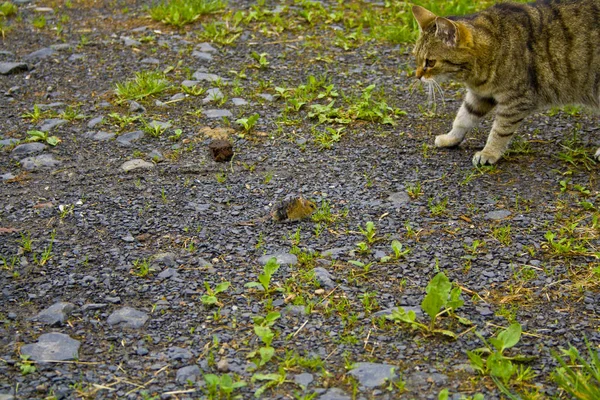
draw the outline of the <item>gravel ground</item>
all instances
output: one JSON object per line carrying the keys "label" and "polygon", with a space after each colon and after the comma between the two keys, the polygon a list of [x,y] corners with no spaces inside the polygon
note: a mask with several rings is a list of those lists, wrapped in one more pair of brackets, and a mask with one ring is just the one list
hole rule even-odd
{"label": "gravel ground", "polygon": [[[226,10],[270,10],[294,25],[280,33],[264,17],[240,25],[232,45],[207,40],[200,22],[180,30],[150,20],[143,1],[73,1],[71,6],[51,1],[23,1],[3,40],[0,55],[0,278],[0,398],[212,398],[204,375],[228,376],[247,385],[233,390],[239,398],[300,399],[435,399],[444,388],[456,399],[480,393],[491,399],[502,397],[493,380],[474,371],[465,352],[484,346],[478,335],[489,338],[516,321],[525,332],[510,354],[533,357],[527,365],[537,375],[525,383],[512,378],[507,387],[526,398],[564,397],[550,376],[557,364],[551,353],[571,343],[583,351],[585,337],[596,350],[600,344],[599,247],[600,243],[598,166],[588,159],[600,141],[597,117],[574,111],[539,114],[527,120],[511,153],[494,168],[473,169],[470,156],[485,143],[489,120],[456,150],[435,150],[433,136],[446,132],[460,103],[462,88],[447,83],[444,102],[432,113],[424,90],[410,91],[411,48],[383,41],[357,41],[347,49],[335,44],[348,32],[343,23],[319,20],[311,26],[299,17],[300,2],[269,2],[261,8],[252,2],[231,0]],[[407,327],[383,316],[396,306],[416,310],[418,319],[429,323],[419,308],[427,283],[441,270],[462,292],[464,305],[455,312],[473,325],[461,325],[452,316],[439,317],[438,325],[459,335],[455,340]],[[386,120],[353,120],[346,125],[310,117],[315,104],[349,108],[374,84],[373,99],[386,102]],[[114,86],[133,79],[136,71],[165,71],[172,88],[135,102],[119,101]],[[319,212],[298,222],[274,223],[268,215],[276,203],[300,195],[315,202]],[[286,112],[300,85],[310,85],[311,77],[327,77],[316,97],[297,111]],[[216,137],[233,143],[234,157],[228,162],[215,162],[208,147]],[[258,280],[265,263],[274,255],[280,262],[267,291],[245,285]],[[260,324],[272,333],[273,357],[259,366],[261,342],[254,329]],[[60,138],[60,143],[27,142],[27,132],[35,130]],[[209,92],[194,97],[180,87],[188,79]],[[257,124],[247,131],[236,120],[259,114]],[[151,136],[151,120],[169,124],[162,134]],[[409,253],[392,258],[392,240],[398,240]],[[213,299],[205,298],[223,281],[231,285]],[[274,312],[281,317],[269,323],[255,319]],[[201,23],[221,20],[223,13],[202,18]],[[376,236],[361,234],[372,220]],[[46,26],[33,27],[43,14]],[[322,2],[333,10],[338,2]]]}

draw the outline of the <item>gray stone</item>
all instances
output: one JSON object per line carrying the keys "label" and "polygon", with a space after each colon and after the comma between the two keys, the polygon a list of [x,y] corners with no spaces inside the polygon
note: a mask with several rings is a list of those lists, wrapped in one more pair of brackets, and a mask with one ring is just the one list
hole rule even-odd
{"label": "gray stone", "polygon": [[41,335],[38,339],[37,343],[29,344],[22,346],[20,350],[22,354],[30,356],[31,360],[40,362],[43,361],[64,361],[78,358],[78,350],[80,346],[80,342],[64,334],[55,332]]}
{"label": "gray stone", "polygon": [[163,130],[165,130],[171,127],[173,125],[169,122],[164,122],[156,120],[152,120],[148,125],[153,128],[159,128]]}
{"label": "gray stone", "polygon": [[55,50],[49,47],[47,48],[43,48],[39,50],[33,52],[29,54],[24,56],[23,59],[33,61],[35,61],[47,58],[56,54]]}
{"label": "gray stone", "polygon": [[160,64],[160,60],[157,59],[152,57],[148,57],[141,60],[139,61],[143,64],[147,64],[156,65]]}
{"label": "gray stone", "polygon": [[75,308],[74,304],[66,302],[59,302],[52,305],[39,313],[34,319],[40,322],[51,325],[62,325],[67,318],[74,309]]}
{"label": "gray stone", "polygon": [[247,105],[248,103],[245,99],[241,98],[232,98],[231,101],[235,106],[240,106]]}
{"label": "gray stone", "polygon": [[181,384],[185,384],[189,381],[194,382],[200,377],[201,373],[200,368],[196,365],[191,365],[178,369],[176,375],[176,379],[177,383]]}
{"label": "gray stone", "polygon": [[10,138],[8,139],[6,139],[0,140],[0,148],[4,146],[9,146],[14,144],[18,144],[20,142],[18,139]]}
{"label": "gray stone", "polygon": [[213,56],[210,53],[198,51],[194,50],[192,53],[192,56],[196,57],[199,61],[209,62],[213,60]]}
{"label": "gray stone", "polygon": [[146,111],[146,110],[142,105],[135,101],[131,100],[129,103],[130,106],[129,109],[130,112],[140,112],[142,113]]}
{"label": "gray stone", "polygon": [[164,270],[157,275],[157,278],[161,280],[179,276],[179,274],[176,269],[170,268],[168,268]]}
{"label": "gray stone", "polygon": [[192,87],[197,86],[200,82],[196,80],[185,80],[181,82],[181,86],[184,86],[189,88]]}
{"label": "gray stone", "polygon": [[99,116],[94,118],[88,122],[87,127],[91,129],[93,128],[104,121],[104,116]]}
{"label": "gray stone", "polygon": [[225,117],[229,118],[234,116],[233,115],[229,110],[221,109],[209,109],[211,110],[206,110],[202,113],[208,118],[221,118]]}
{"label": "gray stone", "polygon": [[431,389],[432,384],[436,386],[441,386],[445,385],[448,381],[448,376],[440,373],[434,372],[428,372],[418,371],[405,376],[406,386],[412,390],[417,391],[420,389]]}
{"label": "gray stone", "polygon": [[410,202],[410,196],[405,192],[395,192],[390,195],[387,199],[394,207],[399,207],[405,205]]}
{"label": "gray stone", "polygon": [[83,54],[73,54],[69,56],[68,59],[69,62],[73,62],[85,59],[87,57]]}
{"label": "gray stone", "polygon": [[62,119],[58,118],[54,118],[52,119],[48,119],[44,121],[43,122],[41,128],[40,126],[40,131],[44,132],[48,132],[53,129],[68,122],[69,121]]}
{"label": "gray stone", "polygon": [[141,46],[142,43],[139,41],[126,36],[122,36],[121,39],[122,40],[124,45],[130,47],[134,47]]}
{"label": "gray stone", "polygon": [[268,264],[267,263],[271,258],[275,257],[280,265],[288,265],[292,266],[297,264],[298,260],[296,255],[288,253],[275,253],[277,254],[272,254],[261,256],[258,260],[259,264],[264,265]]}
{"label": "gray stone", "polygon": [[115,134],[110,132],[100,131],[99,131],[92,136],[92,139],[96,141],[107,141],[114,138],[115,136]]}
{"label": "gray stone", "polygon": [[336,388],[332,388],[323,393],[320,397],[319,395],[318,400],[350,400],[353,398],[352,397],[346,394],[343,390]]}
{"label": "gray stone", "polygon": [[47,147],[46,145],[40,142],[33,142],[31,143],[27,143],[16,146],[11,152],[11,156],[15,158],[21,158],[21,157],[39,153],[45,150]]}
{"label": "gray stone", "polygon": [[116,140],[118,143],[124,146],[131,146],[131,142],[136,141],[143,137],[145,132],[141,131],[131,131],[133,132],[129,132],[119,135]]}
{"label": "gray stone", "polygon": [[324,257],[329,257],[333,259],[337,259],[342,255],[349,251],[351,249],[346,247],[345,247],[342,247],[338,248],[334,248],[325,250],[321,252],[321,256]]}
{"label": "gray stone", "polygon": [[213,74],[197,71],[192,76],[194,80],[201,81],[205,81],[212,82],[216,81],[223,80],[220,76]]}
{"label": "gray stone", "polygon": [[203,100],[203,103],[206,104],[213,101],[218,101],[224,98],[224,94],[222,92],[219,88],[211,88],[206,91],[206,96]]}
{"label": "gray stone", "polygon": [[36,105],[39,109],[43,111],[53,109],[59,108],[65,106],[65,103],[63,102],[52,102],[54,103],[44,104],[36,104]]}
{"label": "gray stone", "polygon": [[224,373],[229,372],[230,369],[228,360],[226,359],[228,358],[223,358],[219,360],[217,364],[217,370]]}
{"label": "gray stone", "polygon": [[503,210],[497,210],[489,212],[485,214],[484,218],[490,220],[502,220],[509,217],[512,213],[508,210],[501,209]]}
{"label": "gray stone", "polygon": [[164,265],[169,267],[173,267],[177,265],[175,258],[177,256],[173,253],[169,252],[165,252],[163,253],[158,253],[153,256],[153,262],[155,263]]}
{"label": "gray stone", "polygon": [[178,347],[172,347],[168,349],[167,350],[167,357],[171,360],[187,360],[193,357],[193,356],[192,352],[187,349]]}
{"label": "gray stone", "polygon": [[263,93],[262,93],[258,95],[258,96],[266,100],[267,101],[271,102],[275,99],[274,98],[271,94]]}
{"label": "gray stone", "polygon": [[155,164],[146,161],[141,159],[134,159],[132,160],[126,161],[121,167],[122,170],[126,172],[130,172],[136,170],[147,170],[155,168]]}
{"label": "gray stone", "polygon": [[29,157],[20,160],[21,167],[26,170],[31,171],[42,169],[53,168],[61,164],[61,162],[55,159],[53,155],[49,154],[41,154],[41,155]]}
{"label": "gray stone", "polygon": [[397,367],[388,364],[384,364],[365,362],[355,363],[353,368],[349,373],[349,375],[354,376],[359,382],[363,386],[370,389],[385,385],[388,381],[396,378],[397,376],[394,371]]}
{"label": "gray stone", "polygon": [[81,312],[85,312],[89,310],[97,310],[105,308],[108,305],[105,303],[89,303],[84,305],[80,307]]}
{"label": "gray stone", "polygon": [[148,155],[152,160],[152,161],[156,163],[164,161],[165,158],[164,157],[162,153],[161,153],[157,150],[152,150]]}
{"label": "gray stone", "polygon": [[294,382],[304,388],[307,388],[314,380],[314,378],[312,374],[308,373],[300,373],[302,374],[298,374],[294,375]]}
{"label": "gray stone", "polygon": [[2,75],[6,75],[13,74],[26,71],[28,70],[28,66],[26,63],[14,62],[0,62],[0,74]]}
{"label": "gray stone", "polygon": [[62,43],[58,44],[54,44],[50,46],[53,49],[59,51],[67,50],[71,50],[73,49],[73,45],[70,43]]}
{"label": "gray stone", "polygon": [[0,180],[5,181],[3,180],[8,180],[16,178],[14,177],[16,176],[11,173],[7,173],[0,175]]}
{"label": "gray stone", "polygon": [[118,325],[125,328],[131,328],[136,329],[140,328],[145,324],[149,317],[146,313],[137,310],[129,307],[124,307],[114,312],[108,317],[107,322],[110,325]]}
{"label": "gray stone", "polygon": [[170,98],[170,101],[175,101],[185,99],[187,96],[183,93],[178,93],[174,95]]}
{"label": "gray stone", "polygon": [[321,286],[328,288],[332,288],[335,287],[335,283],[330,273],[325,268],[319,267],[317,267],[313,269],[315,276],[315,277]]}
{"label": "gray stone", "polygon": [[15,398],[14,396],[10,394],[0,393],[0,400],[14,400]]}
{"label": "gray stone", "polygon": [[[384,309],[372,314],[372,317],[378,317],[390,315],[396,310],[400,307],[394,307],[392,308]],[[413,311],[418,316],[422,316],[423,314],[422,310],[420,307],[416,306],[402,306],[403,309],[408,313],[409,311]]]}
{"label": "gray stone", "polygon": [[204,52],[217,52],[217,49],[216,49],[209,43],[204,42],[199,44],[196,47],[199,51]]}

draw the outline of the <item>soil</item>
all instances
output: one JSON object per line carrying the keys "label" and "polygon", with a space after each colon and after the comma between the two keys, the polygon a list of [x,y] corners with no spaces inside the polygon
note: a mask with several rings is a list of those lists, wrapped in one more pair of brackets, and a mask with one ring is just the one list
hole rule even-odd
{"label": "soil", "polygon": [[[180,30],[149,19],[145,1],[73,1],[70,8],[61,2],[37,1],[22,3],[2,41],[0,62],[25,62],[28,67],[0,77],[0,191],[0,321],[0,393],[20,398],[209,398],[203,374],[227,375],[247,383],[232,393],[248,399],[275,373],[278,380],[257,397],[276,399],[307,398],[435,399],[446,388],[455,399],[480,393],[491,399],[503,396],[490,377],[472,370],[466,352],[485,346],[479,336],[488,338],[517,321],[525,334],[506,354],[530,356],[534,378],[524,383],[512,376],[507,385],[513,393],[537,393],[537,399],[563,395],[550,375],[558,364],[551,354],[571,344],[585,352],[584,339],[597,351],[600,342],[599,197],[598,166],[589,158],[599,143],[598,117],[581,112],[546,112],[527,119],[511,152],[496,167],[477,169],[470,164],[473,153],[483,147],[490,124],[489,119],[457,149],[435,149],[434,136],[448,131],[464,90],[456,84],[445,84],[445,102],[432,113],[426,91],[412,88],[410,46],[365,39],[347,50],[335,45],[342,23],[303,23],[296,14],[301,5],[285,1],[284,18],[297,22],[294,28],[278,33],[259,20],[241,26],[238,39],[227,45],[205,39],[202,24],[220,20],[224,13],[208,16]],[[419,310],[428,283],[440,270],[461,290],[465,304],[454,313],[472,322],[464,326],[452,315],[439,316],[438,325],[458,335],[455,340],[385,319],[382,312],[400,306],[419,311],[417,318],[428,326],[430,319]],[[379,120],[353,120],[350,124],[322,123],[309,115],[313,104],[351,107],[370,84],[391,109],[392,125]],[[165,71],[172,88],[132,104],[117,97],[115,87],[148,70]],[[79,341],[77,355],[54,363],[24,356],[23,347],[54,331]],[[298,88],[312,77],[324,77],[336,90],[290,113],[276,88]],[[272,208],[289,196],[313,200],[322,216],[284,224],[271,221]],[[254,317],[281,313],[272,326],[274,357],[255,371],[251,355],[264,345],[255,333]],[[360,374],[350,375],[353,364],[364,362],[392,365],[396,378],[372,388]],[[46,129],[53,118],[66,119],[48,131],[61,142],[23,155],[11,138],[26,143],[29,131]],[[220,90],[226,98],[186,95],[179,85],[198,71],[222,77],[217,82],[199,81],[199,88]],[[258,281],[265,260],[274,254],[282,261],[266,292],[245,284]],[[115,323],[115,311],[130,307],[149,317],[138,327]],[[217,163],[208,145],[216,138],[233,144],[233,159]],[[59,302],[71,303],[63,319],[47,323],[38,313]],[[223,281],[231,284],[212,305],[202,298]],[[153,120],[171,124],[166,131],[154,137],[143,126]],[[231,0],[226,9],[249,11],[255,3]],[[260,120],[247,131],[236,120],[257,114]],[[397,239],[410,253],[393,258],[392,241]],[[341,137],[328,148],[320,138],[341,129]],[[376,231],[372,244],[362,232],[371,220]],[[251,53],[265,54],[269,64],[261,69]],[[230,111],[231,117],[208,118],[214,109]],[[111,114],[141,118],[121,125]],[[32,22],[44,14],[47,26],[35,29]],[[54,48],[46,57],[30,56],[36,50]],[[67,119],[70,110],[77,110],[84,118]],[[43,116],[33,118],[34,105],[41,105]],[[33,167],[24,159],[44,155]],[[266,2],[265,9],[276,10],[279,2]],[[243,98],[248,104],[236,105],[231,99]],[[23,371],[31,363],[36,371]]]}

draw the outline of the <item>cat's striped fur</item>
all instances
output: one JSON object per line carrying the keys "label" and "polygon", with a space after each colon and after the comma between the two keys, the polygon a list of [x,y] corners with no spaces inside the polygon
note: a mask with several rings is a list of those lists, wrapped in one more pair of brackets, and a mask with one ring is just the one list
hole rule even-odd
{"label": "cat's striped fur", "polygon": [[[452,147],[461,143],[466,133],[491,111],[495,109],[495,120],[484,149],[474,155],[474,165],[495,164],[507,149],[511,138],[522,121],[533,112],[552,106],[568,104],[583,104],[600,110],[600,0],[548,0],[528,4],[500,3],[473,15],[442,18],[419,6],[413,6],[413,13],[421,29],[421,33],[414,50],[417,63],[416,75],[421,81],[430,82],[439,78],[450,78],[464,83],[467,88],[466,97],[458,112],[450,132],[436,137],[435,144],[439,147]],[[600,148],[594,155],[600,160]]]}

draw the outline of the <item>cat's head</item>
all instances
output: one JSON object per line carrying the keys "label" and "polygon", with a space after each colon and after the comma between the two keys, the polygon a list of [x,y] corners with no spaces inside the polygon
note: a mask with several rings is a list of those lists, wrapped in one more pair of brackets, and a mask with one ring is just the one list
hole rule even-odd
{"label": "cat's head", "polygon": [[439,81],[448,78],[465,82],[469,77],[474,51],[474,47],[472,31],[466,24],[438,16],[422,7],[414,5],[412,9],[414,16],[420,27],[420,35],[416,43],[414,50],[417,66],[416,77],[424,82]]}

